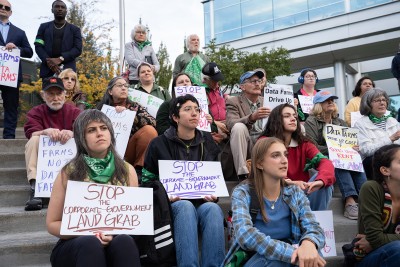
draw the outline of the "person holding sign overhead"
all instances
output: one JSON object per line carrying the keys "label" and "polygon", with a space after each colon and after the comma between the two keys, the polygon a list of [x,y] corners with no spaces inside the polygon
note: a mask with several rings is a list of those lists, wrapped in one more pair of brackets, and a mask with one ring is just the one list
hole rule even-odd
{"label": "person holding sign overhead", "polygon": [[300,75],[298,78],[298,82],[303,85],[302,86],[298,92],[294,94],[294,104],[296,108],[297,106],[297,111],[299,115],[299,119],[302,123],[303,122],[307,119],[308,115],[308,113],[307,113],[302,109],[301,104],[299,101],[299,95],[302,96],[314,96],[319,90],[315,89],[316,84],[318,81],[318,77],[316,71],[312,69],[308,68],[305,68],[307,69],[303,69],[300,73]]}
{"label": "person holding sign overhead", "polygon": [[[331,161],[319,151],[312,141],[301,132],[300,124],[295,107],[289,104],[281,104],[272,110],[267,123],[265,129],[260,138],[271,137],[276,137],[283,141],[288,151],[288,171],[286,183],[296,185],[306,193],[310,201],[310,206],[312,210],[317,211],[327,209],[333,193],[333,185],[335,181],[334,167]],[[310,178],[309,169],[314,169],[318,172]]]}
{"label": "person holding sign overhead", "polygon": [[[338,117],[338,110],[337,106],[334,102],[338,97],[328,91],[324,90],[318,92],[313,99],[314,106],[304,125],[307,136],[318,145],[319,151],[326,156],[329,157],[328,147],[323,132],[327,124],[330,124],[347,127],[347,123]],[[366,181],[366,175],[362,172],[352,171],[344,169],[335,168],[335,176],[344,201],[345,201],[344,216],[350,219],[356,220],[358,217],[358,205],[356,201],[359,192],[363,183]],[[354,146],[353,149],[358,150],[358,146]]]}
{"label": "person holding sign overhead", "polygon": [[[235,230],[235,240],[224,262],[223,266],[299,266],[325,266],[326,262],[318,253],[325,246],[325,238],[324,233],[311,210],[308,200],[298,187],[284,182],[288,172],[288,152],[282,141],[276,138],[261,139],[256,143],[252,151],[251,176],[236,187],[232,194],[232,207],[233,215],[232,220]],[[250,258],[244,265],[234,265],[232,261],[235,254],[244,249]],[[252,203],[258,203],[256,210],[252,204]],[[297,248],[292,245],[298,244]]]}
{"label": "person holding sign overhead", "polygon": [[73,129],[72,125],[79,114],[82,111],[73,105],[65,103],[65,99],[66,95],[64,86],[62,80],[56,77],[51,77],[43,79],[41,95],[45,103],[31,109],[27,114],[27,120],[24,126],[25,135],[29,140],[25,146],[25,157],[28,180],[31,186],[30,198],[26,203],[25,210],[29,211],[42,209],[42,199],[34,197],[37,172],[38,154],[40,135],[45,135],[55,142],[59,141],[64,145],[69,139],[73,137]]}
{"label": "person holding sign overhead", "polygon": [[[0,38],[0,46],[4,46],[4,50],[11,51],[14,49],[20,49],[20,57],[30,58],[34,54],[26,35],[25,32],[11,23],[9,19],[12,14],[12,7],[9,1],[4,0],[0,0],[0,21],[1,19],[0,27],[1,31]],[[18,80],[16,88],[4,85],[0,85],[1,95],[3,100],[4,114],[4,122],[3,139],[15,139],[15,130],[17,126],[19,99],[19,86],[23,80],[22,73],[21,61],[19,61],[18,72]],[[2,82],[8,79],[1,78]],[[2,52],[3,53],[7,53],[6,51]]]}
{"label": "person holding sign overhead", "polygon": [[[220,207],[215,203],[218,200],[216,196],[209,195],[201,199],[183,200],[178,197],[171,197],[172,207],[172,213],[174,229],[174,237],[176,246],[177,266],[219,266],[223,260],[225,248],[224,242],[223,215]],[[196,98],[189,94],[172,99],[170,114],[172,126],[161,135],[154,139],[150,144],[146,154],[142,176],[142,183],[152,179],[159,179],[159,173],[163,171],[159,169],[159,160],[204,161],[217,161],[219,150],[210,133],[200,131],[196,128],[200,118],[200,111],[199,104]],[[201,261],[199,265],[198,248],[198,233],[200,232],[202,236]]]}
{"label": "person holding sign overhead", "polygon": [[116,155],[113,127],[107,116],[100,111],[91,109],[82,112],[74,124],[74,137],[77,149],[77,154],[71,161],[64,166],[56,178],[52,192],[46,219],[47,230],[51,234],[60,238],[52,252],[50,260],[53,267],[64,266],[140,266],[139,253],[134,239],[128,235],[106,235],[98,231],[94,235],[77,236],[62,236],[60,232],[63,216],[63,210],[68,180],[133,187],[138,186],[137,176],[134,168]]}

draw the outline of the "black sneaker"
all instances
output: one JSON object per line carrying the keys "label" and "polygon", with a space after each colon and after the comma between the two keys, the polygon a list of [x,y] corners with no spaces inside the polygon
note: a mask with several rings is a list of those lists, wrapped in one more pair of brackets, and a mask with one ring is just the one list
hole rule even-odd
{"label": "black sneaker", "polygon": [[35,190],[33,189],[31,189],[30,197],[28,201],[26,202],[25,207],[25,211],[29,211],[40,210],[42,209],[42,199],[40,198],[34,197],[35,193]]}

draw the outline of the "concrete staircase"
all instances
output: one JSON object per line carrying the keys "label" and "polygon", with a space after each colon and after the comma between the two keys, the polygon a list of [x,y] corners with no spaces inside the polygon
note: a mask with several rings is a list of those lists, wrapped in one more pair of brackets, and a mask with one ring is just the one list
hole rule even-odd
{"label": "concrete staircase", "polygon": [[24,136],[22,128],[17,128],[16,140],[6,140],[0,139],[0,240],[0,266],[8,267],[9,266],[50,266],[49,258],[51,250],[58,239],[48,234],[45,225],[46,210],[28,212],[24,211],[24,206],[29,196],[29,186],[27,182],[26,175],[24,152],[24,147],[27,141]]}
{"label": "concrete staircase", "polygon": [[[337,255],[336,257],[330,257],[325,259],[327,262],[327,267],[343,267],[344,259],[342,251],[342,245],[346,244],[351,242],[357,233],[357,220],[351,220],[343,216],[344,210],[344,206],[341,198],[341,194],[337,186],[335,186],[334,192],[332,200],[330,204],[330,208],[333,212],[333,220],[335,236],[336,247]],[[223,211],[225,217],[227,216],[228,212],[231,208],[230,206],[231,204],[230,198],[220,198],[219,203],[220,206]],[[231,194],[233,188],[239,183],[234,181],[227,181],[228,192]]]}

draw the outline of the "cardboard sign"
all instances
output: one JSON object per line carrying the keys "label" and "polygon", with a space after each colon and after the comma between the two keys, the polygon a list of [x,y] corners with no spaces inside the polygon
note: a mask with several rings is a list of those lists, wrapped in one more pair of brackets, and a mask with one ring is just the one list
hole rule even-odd
{"label": "cardboard sign", "polygon": [[329,124],[324,127],[324,136],[328,147],[329,153],[329,157],[333,164],[335,168],[337,168],[360,172],[364,172],[363,166],[360,154],[355,150],[352,147],[358,144],[357,137],[358,129],[345,127]]}
{"label": "cardboard sign", "polygon": [[207,114],[209,114],[208,101],[207,95],[204,87],[196,86],[182,86],[178,87],[175,87],[175,93],[176,97],[181,96],[188,94],[192,95],[198,100],[201,110],[199,125],[198,125],[197,129],[204,131],[211,132],[211,126],[210,124],[207,120],[205,116]]}
{"label": "cardboard sign", "polygon": [[101,232],[105,234],[154,235],[153,210],[153,188],[148,188],[130,187],[73,181],[69,180],[67,186],[62,218],[62,222],[60,232],[61,235],[92,235],[96,232]]}
{"label": "cardboard sign", "polygon": [[333,218],[332,211],[330,210],[326,210],[324,211],[312,211],[323,230],[324,231],[325,239],[325,245],[321,252],[323,255],[323,257],[330,257],[337,256],[335,241],[334,229],[333,224]]}
{"label": "cardboard sign", "polygon": [[[270,108],[272,110],[277,106],[281,104],[286,103],[293,105],[294,103],[293,91],[293,87],[289,85],[269,84],[264,88],[264,102],[263,106],[266,107]],[[263,119],[263,129],[267,123],[267,119]]]}
{"label": "cardboard sign", "polygon": [[350,113],[351,117],[351,127],[355,127],[354,126],[357,120],[363,117],[359,111],[355,112],[352,112]]}
{"label": "cardboard sign", "polygon": [[164,101],[164,100],[161,99],[152,95],[130,88],[128,90],[128,95],[129,99],[140,104],[142,106],[146,108],[148,113],[155,118],[156,118],[157,112],[159,108]]}
{"label": "cardboard sign", "polygon": [[313,100],[314,96],[310,96],[298,95],[299,102],[301,106],[303,113],[307,113],[308,114],[310,113],[312,109],[314,104],[313,105]]}
{"label": "cardboard sign", "polygon": [[4,46],[0,46],[0,85],[2,85],[16,88],[18,83],[18,79],[20,59],[20,50],[18,49],[12,49],[12,51],[6,50]]}
{"label": "cardboard sign", "polygon": [[116,142],[116,150],[120,157],[123,158],[126,150],[134,120],[136,113],[135,111],[125,110],[119,113],[116,111],[115,107],[103,104],[101,111],[111,120],[113,127],[114,131],[114,135]]}
{"label": "cardboard sign", "polygon": [[41,134],[39,142],[38,154],[37,169],[36,181],[35,190],[35,197],[50,197],[54,181],[62,167],[70,161],[76,154],[76,145],[73,137],[68,142],[63,145],[59,142],[54,142],[47,136]]}
{"label": "cardboard sign", "polygon": [[163,160],[159,160],[159,172],[160,180],[164,186],[169,196],[179,197],[183,199],[196,199],[203,198],[206,196],[213,195],[219,197],[227,197],[229,196],[224,178],[223,176],[220,162],[208,161],[183,161]]}

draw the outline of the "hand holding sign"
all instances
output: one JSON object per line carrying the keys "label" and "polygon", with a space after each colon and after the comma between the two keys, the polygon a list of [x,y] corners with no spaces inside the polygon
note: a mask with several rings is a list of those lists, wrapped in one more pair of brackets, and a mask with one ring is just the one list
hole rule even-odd
{"label": "hand holding sign", "polygon": [[267,107],[259,107],[255,112],[251,114],[249,118],[250,118],[251,121],[255,121],[266,118],[270,115],[271,111],[271,109]]}

